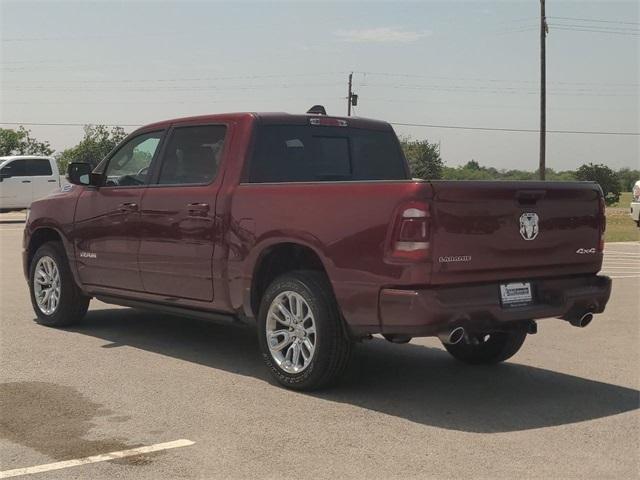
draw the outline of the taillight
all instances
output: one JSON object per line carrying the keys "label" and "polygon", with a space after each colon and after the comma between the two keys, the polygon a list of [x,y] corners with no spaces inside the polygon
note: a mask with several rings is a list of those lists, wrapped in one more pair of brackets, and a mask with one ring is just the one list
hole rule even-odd
{"label": "taillight", "polygon": [[395,259],[414,261],[427,260],[429,253],[430,223],[430,217],[429,204],[422,202],[411,202],[404,205],[399,209],[391,240],[391,257]]}
{"label": "taillight", "polygon": [[605,243],[606,218],[605,201],[603,196],[599,196],[599,216],[600,236],[598,248],[599,251],[603,251]]}

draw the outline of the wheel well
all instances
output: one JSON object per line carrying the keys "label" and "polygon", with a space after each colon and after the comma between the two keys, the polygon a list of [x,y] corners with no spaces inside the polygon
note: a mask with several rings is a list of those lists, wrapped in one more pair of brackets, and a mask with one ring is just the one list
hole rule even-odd
{"label": "wheel well", "polygon": [[28,250],[28,261],[27,265],[30,265],[33,257],[38,248],[44,244],[48,242],[54,241],[63,242],[58,232],[52,229],[48,228],[42,228],[35,231],[32,235],[29,243]]}
{"label": "wheel well", "polygon": [[262,255],[254,270],[254,274],[252,279],[251,296],[251,305],[254,315],[258,314],[259,307],[262,296],[264,292],[275,278],[287,272],[297,270],[309,270],[320,271],[326,275],[326,272],[320,259],[314,251],[308,247],[293,243],[285,243],[270,247]]}

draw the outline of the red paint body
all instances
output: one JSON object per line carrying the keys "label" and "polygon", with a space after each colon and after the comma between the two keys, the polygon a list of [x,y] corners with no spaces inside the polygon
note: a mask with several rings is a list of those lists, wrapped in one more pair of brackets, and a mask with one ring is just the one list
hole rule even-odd
{"label": "red paint body", "polygon": [[[514,182],[383,181],[283,183],[258,184],[245,182],[245,166],[252,156],[253,134],[259,123],[308,125],[310,116],[300,115],[246,113],[196,117],[158,123],[142,128],[130,136],[185,125],[226,124],[227,137],[218,173],[213,183],[203,186],[76,187],[34,203],[25,232],[25,268],[34,250],[34,241],[48,229],[57,233],[63,241],[76,280],[85,293],[99,297],[107,295],[251,318],[257,314],[251,295],[256,268],[274,246],[293,243],[314,252],[326,272],[344,318],[354,335],[383,332],[427,336],[461,320],[490,323],[567,315],[575,309],[602,311],[609,297],[610,280],[596,276],[602,265],[602,252],[598,248],[604,218],[598,202],[602,195],[596,183]],[[429,211],[429,244],[427,260],[414,261],[398,259],[390,255],[399,208],[412,202],[426,203]],[[508,310],[500,308],[499,283],[514,280],[530,280],[536,292],[535,306]],[[523,212],[537,212],[540,232],[534,241],[525,241],[519,231],[519,219]],[[348,118],[350,126],[375,130],[391,130],[384,122]],[[140,206],[136,211],[122,211],[121,204],[130,202]],[[451,257],[471,257],[468,261],[446,262]],[[196,213],[188,206],[195,203],[205,206]],[[95,252],[96,258],[81,257],[81,252]],[[580,248],[593,253],[576,253]]]}

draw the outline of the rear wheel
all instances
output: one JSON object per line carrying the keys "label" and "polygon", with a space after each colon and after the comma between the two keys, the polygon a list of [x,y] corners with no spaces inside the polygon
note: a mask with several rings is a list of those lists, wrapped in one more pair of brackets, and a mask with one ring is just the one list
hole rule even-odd
{"label": "rear wheel", "polygon": [[86,314],[90,299],[82,293],[75,283],[62,245],[58,242],[48,242],[41,246],[34,255],[30,265],[29,281],[31,302],[36,315],[36,321],[41,324],[54,327],[61,327],[71,325],[81,320]]}
{"label": "rear wheel", "polygon": [[445,349],[454,357],[459,360],[469,364],[493,364],[505,361],[517,353],[522,346],[526,338],[527,334],[526,329],[520,328],[514,328],[507,331],[486,333],[482,334],[473,334],[468,338],[456,344],[444,344]]}
{"label": "rear wheel", "polygon": [[345,369],[350,357],[352,343],[345,332],[335,299],[325,276],[320,273],[312,271],[298,271],[286,274],[275,279],[267,289],[262,299],[258,319],[258,329],[260,346],[264,360],[271,373],[279,383],[289,388],[300,390],[310,390],[327,386],[337,380]]}

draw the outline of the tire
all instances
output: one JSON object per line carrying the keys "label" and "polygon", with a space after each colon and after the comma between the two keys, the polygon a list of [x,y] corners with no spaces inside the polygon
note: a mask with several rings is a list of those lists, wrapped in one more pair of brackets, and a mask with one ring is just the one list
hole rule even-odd
{"label": "tire", "polygon": [[[282,385],[288,388],[298,390],[312,390],[329,386],[340,378],[348,363],[352,349],[352,343],[347,334],[332,291],[324,274],[312,271],[294,271],[276,278],[266,290],[261,301],[258,318],[258,337],[263,358],[271,374]],[[285,315],[277,306],[282,305],[292,316],[287,327]],[[299,350],[297,358],[295,355],[296,342]],[[283,333],[269,335],[269,331]],[[296,305],[302,305],[296,313]],[[270,346],[281,350],[275,352]],[[313,350],[307,347],[312,344]]]}
{"label": "tire", "polygon": [[489,333],[474,336],[479,343],[476,344],[468,343],[464,340],[456,344],[451,345],[443,344],[446,350],[455,358],[465,363],[474,365],[487,364],[493,364],[505,361],[517,353],[522,346],[527,336],[527,331],[523,328],[514,328],[507,331]]}
{"label": "tire", "polygon": [[[60,242],[48,242],[39,247],[32,259],[29,268],[29,285],[31,302],[36,316],[35,322],[43,325],[53,327],[65,327],[79,322],[85,315],[88,309],[90,298],[82,294],[75,282],[63,247]],[[53,263],[58,273],[58,283],[59,287],[57,304],[55,306],[51,303],[44,303],[44,307],[38,304],[37,296],[36,275],[39,281],[46,278],[36,272],[40,267],[40,260],[45,269]],[[47,285],[55,285],[56,281],[45,284],[45,290]],[[48,281],[56,276],[46,277]],[[43,299],[42,292],[41,289],[40,294]]]}

